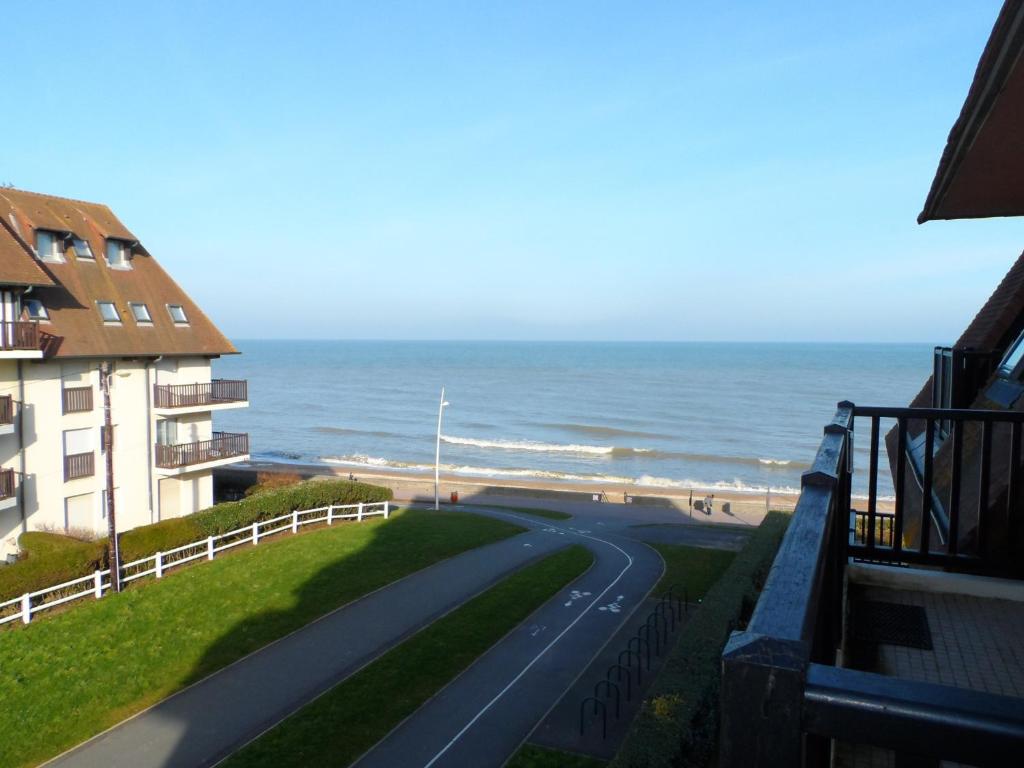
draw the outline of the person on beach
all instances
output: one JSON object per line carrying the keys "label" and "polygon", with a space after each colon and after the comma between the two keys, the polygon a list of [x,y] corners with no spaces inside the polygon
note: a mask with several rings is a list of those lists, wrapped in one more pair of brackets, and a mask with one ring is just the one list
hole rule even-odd
{"label": "person on beach", "polygon": [[713,495],[707,495],[704,500],[704,511],[706,515],[710,516],[712,512]]}

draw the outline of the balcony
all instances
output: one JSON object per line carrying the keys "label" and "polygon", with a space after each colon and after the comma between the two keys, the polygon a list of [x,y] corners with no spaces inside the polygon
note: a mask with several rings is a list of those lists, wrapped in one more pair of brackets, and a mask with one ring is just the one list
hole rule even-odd
{"label": "balcony", "polygon": [[0,435],[11,434],[14,432],[14,402],[12,396],[3,394],[0,398]]}
{"label": "balcony", "polygon": [[174,475],[183,474],[247,460],[249,456],[249,440],[247,434],[214,432],[212,439],[208,440],[172,445],[155,444],[155,463],[159,473],[163,475]]}
{"label": "balcony", "polygon": [[93,476],[95,472],[94,452],[90,452],[66,455],[64,458],[64,480],[68,481],[80,478]]}
{"label": "balcony", "polygon": [[[942,760],[983,766],[1017,764],[1024,745],[1024,669],[1017,651],[1024,628],[1024,521],[1022,445],[1024,413],[954,409],[861,407],[842,402],[826,431],[811,470],[804,475],[799,503],[747,628],[730,636],[722,657],[720,766],[847,766],[872,764],[938,766]],[[892,489],[878,467],[885,453],[892,472]],[[858,419],[868,421],[868,435],[862,446],[855,428]]]}
{"label": "balcony", "polygon": [[82,412],[88,412],[93,410],[93,388],[90,386],[82,387],[71,387],[62,389],[62,405],[63,415]]}
{"label": "balcony", "polygon": [[178,414],[228,409],[248,406],[247,380],[234,380],[216,379],[210,382],[178,385],[154,385],[153,399],[155,411],[162,414]]}
{"label": "balcony", "polygon": [[36,322],[18,321],[0,322],[0,359],[41,359],[43,355],[40,344],[40,336],[39,327]]}
{"label": "balcony", "polygon": [[0,510],[11,508],[16,506],[17,502],[14,469],[2,469],[0,472]]}

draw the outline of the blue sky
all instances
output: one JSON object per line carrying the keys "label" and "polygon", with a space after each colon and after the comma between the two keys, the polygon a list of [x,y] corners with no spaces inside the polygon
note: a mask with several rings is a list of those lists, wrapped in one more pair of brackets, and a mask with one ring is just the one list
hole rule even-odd
{"label": "blue sky", "polygon": [[957,336],[1024,246],[1024,225],[1015,219],[915,224],[947,135],[961,105],[1000,2],[932,2],[789,3],[334,3],[21,3],[5,8],[3,40],[11,94],[20,108],[7,113],[0,152],[0,183],[107,203],[232,338],[359,338],[950,341]]}

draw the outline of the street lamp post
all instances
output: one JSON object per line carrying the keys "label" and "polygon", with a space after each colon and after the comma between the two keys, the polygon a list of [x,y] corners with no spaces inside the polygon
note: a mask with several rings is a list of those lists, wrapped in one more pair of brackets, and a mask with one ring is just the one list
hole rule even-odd
{"label": "street lamp post", "polygon": [[440,447],[441,429],[443,409],[450,404],[444,398],[445,388],[442,386],[440,401],[438,419],[435,458],[435,510],[439,510],[439,463]]}

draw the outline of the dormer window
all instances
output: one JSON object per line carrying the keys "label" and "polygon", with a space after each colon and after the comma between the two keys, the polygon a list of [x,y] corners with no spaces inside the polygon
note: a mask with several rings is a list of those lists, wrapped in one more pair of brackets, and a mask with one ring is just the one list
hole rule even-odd
{"label": "dormer window", "polygon": [[135,302],[129,302],[128,305],[133,314],[134,318],[138,324],[147,324],[151,325],[153,321],[147,306],[145,303]]}
{"label": "dormer window", "polygon": [[113,302],[102,301],[98,301],[97,306],[104,323],[120,323],[121,319],[118,310]]}
{"label": "dormer window", "polygon": [[39,299],[24,299],[21,304],[30,320],[49,320],[47,311],[45,307]]}
{"label": "dormer window", "polygon": [[36,231],[36,253],[39,259],[46,262],[59,263],[64,262],[64,250],[65,238],[63,233],[40,229]]}
{"label": "dormer window", "polygon": [[77,237],[72,237],[72,244],[77,258],[80,259],[94,260],[95,258],[88,241]]}
{"label": "dormer window", "polygon": [[188,320],[185,311],[182,305],[172,304],[168,304],[167,309],[173,322],[177,325],[188,325]]}
{"label": "dormer window", "polygon": [[131,243],[123,240],[119,240],[108,238],[106,242],[106,257],[108,265],[112,268],[119,269],[131,269],[129,260],[131,253]]}

